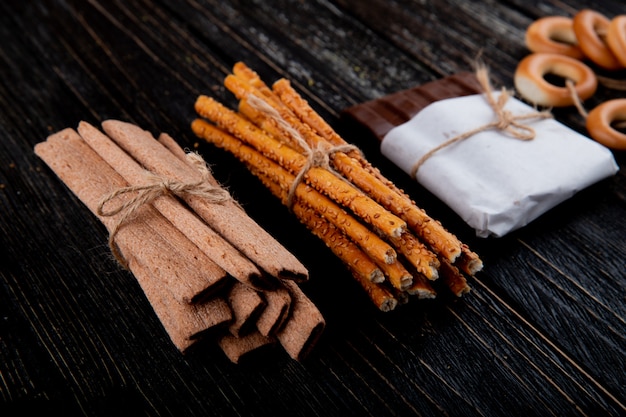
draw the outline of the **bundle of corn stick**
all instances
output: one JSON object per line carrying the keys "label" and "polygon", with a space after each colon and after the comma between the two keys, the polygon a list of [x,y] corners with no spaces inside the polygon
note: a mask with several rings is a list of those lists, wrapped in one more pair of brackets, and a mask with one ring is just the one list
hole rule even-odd
{"label": "bundle of corn stick", "polygon": [[251,69],[239,61],[225,78],[224,85],[239,101],[238,110],[232,110],[212,98],[202,95],[197,98],[194,108],[200,117],[192,122],[192,130],[199,137],[234,154],[315,235],[320,238],[343,263],[381,311],[390,311],[411,298],[435,298],[436,292],[433,282],[439,279],[458,297],[470,291],[466,276],[473,276],[483,265],[478,255],[429,215],[366,160],[359,150],[345,141],[295,90],[287,79],[279,79],[270,87]]}
{"label": "bundle of corn stick", "polygon": [[309,272],[300,261],[248,216],[244,211],[217,182],[200,156],[194,153],[185,153],[170,135],[162,134],[156,140],[151,133],[129,123],[109,119],[103,123],[104,132],[83,121],[76,130],[68,128],[54,134],[35,146],[35,152],[108,229],[111,249],[119,261],[132,272],[175,346],[184,353],[201,341],[217,344],[230,360],[236,363],[245,355],[265,346],[282,346],[293,359],[300,360],[311,350],[326,324],[318,308],[307,298],[297,284],[309,279]]}

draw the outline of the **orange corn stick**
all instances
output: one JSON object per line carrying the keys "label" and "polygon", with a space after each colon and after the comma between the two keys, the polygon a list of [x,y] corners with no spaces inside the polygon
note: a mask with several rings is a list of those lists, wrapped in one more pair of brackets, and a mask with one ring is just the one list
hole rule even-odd
{"label": "orange corn stick", "polygon": [[[196,102],[196,109],[198,114],[214,122],[222,129],[250,145],[264,155],[275,161],[294,175],[301,171],[306,165],[306,157],[291,149],[283,146],[264,132],[242,117],[211,98],[201,95]],[[319,191],[327,195],[338,203],[348,208],[364,221],[372,225],[385,234],[392,237],[399,237],[406,228],[406,223],[397,216],[391,213],[362,192],[337,176],[322,168],[313,167],[306,172],[305,177],[306,182]]]}
{"label": "orange corn stick", "polygon": [[357,281],[365,291],[372,302],[380,311],[387,312],[394,310],[399,303],[397,299],[392,292],[383,285],[366,280],[359,276],[353,275]]}
{"label": "orange corn stick", "polygon": [[[394,249],[325,196],[304,184],[300,184],[296,189],[296,198],[311,206],[322,216],[341,230],[358,244],[379,266],[395,262],[396,254]],[[293,175],[254,149],[245,145],[238,139],[201,119],[196,119],[192,124],[192,129],[196,135],[217,146],[230,152],[243,162],[259,170],[286,189],[290,186],[294,179]],[[287,203],[283,199],[283,204]]]}
{"label": "orange corn stick", "polygon": [[[334,160],[336,168],[356,185],[365,190],[369,184],[377,184],[376,188],[371,190],[373,198],[385,207],[405,220],[413,230],[417,232],[422,239],[426,240],[439,255],[452,262],[459,258],[458,266],[467,274],[473,275],[482,269],[483,265],[478,255],[470,250],[468,246],[462,243],[452,234],[443,228],[439,222],[435,222],[422,210],[416,207],[413,201],[401,190],[386,178],[357,152],[351,152],[347,155],[335,154]],[[284,78],[273,83],[273,90],[283,104],[305,124],[332,145],[338,146],[348,144],[291,86],[290,82]],[[393,202],[385,199],[386,189],[393,191],[396,197]],[[351,161],[345,156],[354,157],[356,161]],[[358,162],[359,167],[354,164]]]}
{"label": "orange corn stick", "polygon": [[402,254],[411,265],[421,274],[431,280],[436,280],[438,277],[438,270],[440,263],[440,261],[434,253],[427,249],[425,245],[409,232],[405,232],[399,238],[391,238],[389,239],[398,252]]}
{"label": "orange corn stick", "polygon": [[406,293],[412,296],[416,296],[420,299],[434,299],[436,296],[436,291],[432,286],[430,280],[419,274],[414,275],[414,279],[413,283],[410,288],[405,289]]}
{"label": "orange corn stick", "polygon": [[[396,259],[394,262],[388,263],[378,263],[378,265],[393,287],[399,290],[403,290],[411,286],[413,281],[413,277],[409,271]],[[252,168],[253,173],[261,179],[267,187],[271,189],[277,196],[285,201],[286,197],[286,190],[278,185],[270,176],[263,174]],[[294,206],[294,213],[301,218],[307,218],[307,215],[302,213],[302,211],[307,209],[298,204]],[[352,267],[353,263],[349,261],[348,266]],[[319,216],[320,219],[324,220],[323,216]],[[344,244],[348,245],[349,240]]]}
{"label": "orange corn stick", "polygon": [[[293,207],[293,212],[298,218],[310,231],[324,242],[338,258],[356,274],[361,278],[373,282],[378,283],[383,282],[385,278],[383,273],[377,265],[356,245],[332,224],[317,213],[311,208],[296,201]],[[251,170],[275,196],[283,200],[285,199],[287,190],[282,189],[278,183],[274,182],[257,169],[251,167]]]}
{"label": "orange corn stick", "polygon": [[[390,211],[403,219],[439,255],[452,262],[462,254],[461,243],[456,237],[443,228],[441,224],[433,219],[420,209],[400,190],[376,170],[357,152],[350,152],[351,156],[342,152],[335,152],[330,156],[335,168],[354,184]],[[273,85],[276,96],[270,96],[265,86],[262,92],[255,89],[253,78],[226,77],[225,85],[240,99],[240,110],[258,125],[294,148],[294,142],[285,131],[272,120],[265,117],[247,103],[246,96],[256,93],[266,99],[267,103],[308,142],[310,146],[317,146],[325,140],[335,146],[347,144],[308,104],[290,85],[287,80],[279,80]]]}
{"label": "orange corn stick", "polygon": [[471,291],[466,279],[457,267],[448,262],[444,261],[440,268],[440,273],[444,282],[450,289],[455,296],[460,297],[465,294]]}

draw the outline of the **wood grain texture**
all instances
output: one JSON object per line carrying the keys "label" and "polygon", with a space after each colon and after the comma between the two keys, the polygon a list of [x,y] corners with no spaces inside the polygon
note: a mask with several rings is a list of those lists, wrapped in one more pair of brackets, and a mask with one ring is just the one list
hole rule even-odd
{"label": "wood grain texture", "polygon": [[[522,41],[525,27],[538,17],[555,14],[568,16],[589,5],[581,0],[509,1],[446,0],[438,1],[315,1],[111,0],[49,0],[42,2],[0,2],[0,376],[0,416],[58,411],[66,415],[204,415],[385,416],[389,415],[496,416],[618,416],[626,414],[626,262],[626,177],[624,172],[583,191],[523,229],[499,240],[478,240],[453,212],[379,155],[375,140],[340,119],[341,111],[352,105],[468,69],[479,55],[489,66],[496,85],[511,86],[516,62],[527,53]],[[311,280],[301,287],[328,322],[321,340],[306,361],[295,362],[279,349],[267,349],[234,366],[219,349],[208,345],[182,357],[168,338],[133,276],[118,267],[108,251],[106,230],[33,153],[33,146],[53,133],[84,120],[95,125],[108,118],[129,121],[155,133],[168,132],[185,148],[198,150],[248,213],[307,265]],[[284,76],[349,141],[361,146],[370,161],[483,257],[485,268],[470,284],[474,291],[458,301],[443,291],[436,300],[413,303],[387,315],[376,311],[342,265],[244,167],[226,153],[197,141],[189,127],[197,94],[207,94],[229,105],[236,102],[222,86],[223,76],[241,59],[270,82]],[[573,109],[560,109],[554,115],[573,129],[584,132],[583,120]],[[593,7],[609,16],[625,12],[621,0],[607,0]],[[622,93],[603,88],[585,104],[590,107]],[[625,167],[624,153],[615,154],[620,167]]]}

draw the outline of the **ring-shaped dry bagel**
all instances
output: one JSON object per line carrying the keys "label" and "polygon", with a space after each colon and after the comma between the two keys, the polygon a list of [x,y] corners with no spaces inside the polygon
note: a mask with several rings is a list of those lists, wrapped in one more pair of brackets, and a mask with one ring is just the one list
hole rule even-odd
{"label": "ring-shaped dry bagel", "polygon": [[535,52],[557,53],[581,60],[585,57],[578,44],[576,36],[573,29],[573,22],[571,18],[560,16],[547,16],[538,19],[529,25],[525,34],[525,44],[530,51]]}
{"label": "ring-shaped dry bagel", "polygon": [[586,126],[589,133],[593,139],[609,148],[617,150],[626,150],[626,134],[615,129],[612,124],[618,121],[626,121],[626,99],[613,99],[600,104],[589,112],[586,122]]}
{"label": "ring-shaped dry bagel", "polygon": [[585,9],[577,13],[573,19],[573,29],[577,37],[579,46],[587,58],[602,68],[609,70],[617,70],[623,68],[601,35],[607,36],[610,20],[603,15],[593,10]]}
{"label": "ring-shaped dry bagel", "polygon": [[576,102],[568,86],[558,86],[547,81],[545,76],[551,74],[573,82],[576,94],[582,102],[594,94],[598,84],[596,75],[590,68],[581,61],[562,55],[550,53],[535,53],[527,56],[519,62],[514,75],[514,84],[519,94],[528,101],[536,105],[551,107],[560,107],[571,106]]}
{"label": "ring-shaped dry bagel", "polygon": [[626,67],[626,15],[619,15],[612,19],[607,30],[606,41],[613,54],[623,67]]}

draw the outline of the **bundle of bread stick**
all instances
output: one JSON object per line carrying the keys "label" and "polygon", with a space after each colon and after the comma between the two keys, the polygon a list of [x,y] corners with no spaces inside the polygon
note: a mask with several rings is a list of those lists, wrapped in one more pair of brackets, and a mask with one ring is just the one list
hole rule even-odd
{"label": "bundle of bread stick", "polygon": [[225,78],[224,85],[239,101],[238,110],[232,110],[212,98],[202,95],[197,98],[194,108],[200,117],[192,122],[192,130],[199,137],[234,154],[315,235],[324,241],[333,253],[340,258],[380,311],[390,311],[411,298],[435,298],[434,281],[439,280],[458,297],[470,291],[466,276],[473,276],[484,266],[478,255],[429,215],[366,160],[360,150],[347,142],[300,96],[287,79],[279,79],[270,87],[251,69],[239,61]]}
{"label": "bundle of bread stick", "polygon": [[203,160],[196,154],[186,154],[170,136],[162,133],[156,140],[150,132],[128,123],[108,119],[103,124],[104,133],[86,122],[81,122],[77,130],[68,128],[52,135],[35,146],[35,152],[109,230],[111,248],[120,262],[133,273],[175,346],[185,353],[200,340],[216,343],[235,364],[246,354],[266,345],[281,345],[293,359],[301,360],[315,344],[325,326],[321,313],[299,288],[298,283],[309,279],[308,270],[285,248],[249,217],[212,176]]}

